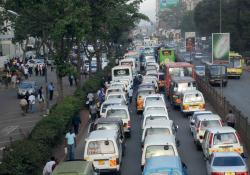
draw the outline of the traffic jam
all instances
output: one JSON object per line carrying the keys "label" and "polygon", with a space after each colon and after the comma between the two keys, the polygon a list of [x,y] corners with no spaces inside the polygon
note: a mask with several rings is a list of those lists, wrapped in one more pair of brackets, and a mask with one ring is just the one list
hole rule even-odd
{"label": "traffic jam", "polygon": [[[141,148],[141,171],[142,175],[188,175],[188,169],[187,162],[183,162],[178,150],[181,143],[177,136],[179,127],[174,121],[174,116],[169,116],[169,109],[178,111],[182,114],[184,119],[189,121],[190,133],[198,151],[202,151],[206,165],[206,171],[208,175],[248,175],[248,168],[245,159],[246,159],[240,137],[235,129],[229,126],[226,126],[219,115],[206,108],[206,100],[203,95],[198,89],[195,79],[196,75],[194,66],[186,62],[176,62],[175,53],[175,49],[164,48],[156,49],[152,47],[141,46],[129,51],[124,55],[123,59],[119,60],[119,64],[111,69],[112,80],[106,90],[105,99],[100,108],[100,117],[90,124],[87,138],[85,139],[84,156],[84,160],[92,162],[94,168],[97,173],[108,173],[121,174],[122,161],[126,151],[126,142],[134,136],[131,130],[131,126],[139,128],[141,138],[136,146]],[[137,117],[142,122],[137,126],[133,126],[132,119]],[[132,113],[130,107],[135,107],[136,113]]]}

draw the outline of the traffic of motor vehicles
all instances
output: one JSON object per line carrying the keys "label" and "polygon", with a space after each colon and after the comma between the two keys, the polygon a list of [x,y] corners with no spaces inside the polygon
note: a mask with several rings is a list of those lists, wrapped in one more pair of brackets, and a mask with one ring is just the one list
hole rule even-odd
{"label": "traffic of motor vehicles", "polygon": [[[137,45],[129,48],[123,59],[119,60],[119,65],[113,67],[111,72],[112,80],[106,84],[105,93],[105,99],[100,105],[99,117],[93,119],[89,125],[87,137],[85,138],[84,153],[83,157],[86,162],[64,162],[56,167],[52,175],[56,175],[61,173],[81,171],[79,165],[83,165],[87,167],[89,175],[94,173],[101,174],[105,173],[124,174],[161,175],[174,175],[201,174],[193,171],[203,167],[197,167],[191,162],[185,160],[192,160],[182,156],[184,152],[191,152],[188,145],[183,150],[183,145],[189,144],[183,137],[178,134],[178,130],[182,130],[185,126],[189,130],[185,137],[195,144],[197,151],[190,153],[195,155],[202,154],[200,161],[206,168],[201,170],[202,174],[214,175],[248,175],[249,171],[247,166],[245,152],[239,135],[235,129],[232,120],[223,121],[219,115],[207,108],[208,104],[202,93],[197,87],[195,80],[196,76],[203,76],[206,71],[217,72],[213,65],[206,65],[205,68],[192,65],[190,61],[186,62],[178,62],[176,55],[176,49],[167,47]],[[142,151],[136,153],[134,158],[128,160],[127,155],[133,149]],[[177,113],[182,115],[182,119],[178,122],[180,126],[176,124]],[[139,153],[140,158],[140,162],[137,166],[138,161],[134,162]],[[227,85],[220,78],[219,85]],[[73,166],[79,167],[79,169],[72,170],[72,168],[64,169]],[[229,68],[225,67],[224,73],[229,72]],[[127,167],[123,165],[129,161],[131,163]],[[200,53],[195,56],[197,60],[201,55]],[[131,148],[132,139],[135,144]]]}

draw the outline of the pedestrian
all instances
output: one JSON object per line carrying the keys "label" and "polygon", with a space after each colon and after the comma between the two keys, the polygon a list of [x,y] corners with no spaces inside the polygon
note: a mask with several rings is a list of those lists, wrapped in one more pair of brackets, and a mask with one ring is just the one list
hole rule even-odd
{"label": "pedestrian", "polygon": [[27,90],[24,98],[26,99],[27,103],[26,113],[28,113],[29,107],[29,95],[30,95]]}
{"label": "pedestrian", "polygon": [[33,73],[33,69],[30,65],[28,68],[29,77],[30,76],[31,77]]}
{"label": "pedestrian", "polygon": [[29,108],[31,113],[34,113],[35,109],[35,99],[36,101],[35,96],[32,92],[28,99],[29,101]]}
{"label": "pedestrian", "polygon": [[39,75],[42,76],[42,64],[38,65],[38,67]]}
{"label": "pedestrian", "polygon": [[227,125],[233,128],[235,128],[236,118],[232,111],[233,110],[229,110],[229,112],[226,117],[226,119]]}
{"label": "pedestrian", "polygon": [[45,165],[43,169],[43,175],[52,175],[52,173],[57,163],[56,159],[54,158],[56,157],[52,157],[51,156],[50,161],[48,161]]}
{"label": "pedestrian", "polygon": [[77,86],[78,82],[77,76],[75,74],[73,77],[75,82],[75,86]]}
{"label": "pedestrian", "polygon": [[91,117],[91,121],[94,122],[97,116],[97,108],[96,103],[92,102],[91,102],[89,108],[89,112]]}
{"label": "pedestrian", "polygon": [[42,67],[42,76],[45,76],[46,68],[44,64]]}
{"label": "pedestrian", "polygon": [[25,116],[26,114],[27,109],[28,105],[27,100],[24,98],[23,97],[20,101],[20,106],[22,111],[22,115]]}
{"label": "pedestrian", "polygon": [[74,132],[76,136],[77,135],[79,131],[79,126],[81,123],[81,119],[79,114],[77,114],[73,117],[72,122],[72,124],[74,128]]}
{"label": "pedestrian", "polygon": [[15,88],[16,86],[17,79],[17,75],[14,73],[11,78],[12,87]]}
{"label": "pedestrian", "polygon": [[37,98],[38,96],[39,110],[41,112],[43,112],[44,108],[44,104],[45,100],[44,96],[42,92],[42,87],[40,87],[38,94]]}
{"label": "pedestrian", "polygon": [[69,75],[68,79],[71,87],[72,85],[73,87],[73,75]]}
{"label": "pedestrian", "polygon": [[88,102],[89,104],[93,102],[94,100],[94,94],[91,92],[89,92],[87,96]]}
{"label": "pedestrian", "polygon": [[49,86],[48,84],[49,98],[51,100],[53,100],[54,86],[52,82],[50,82]]}
{"label": "pedestrian", "polygon": [[35,68],[35,75],[38,76],[39,70],[38,65],[36,65]]}
{"label": "pedestrian", "polygon": [[28,68],[26,67],[24,67],[24,73],[25,79],[28,79]]}
{"label": "pedestrian", "polygon": [[129,102],[132,103],[133,92],[133,88],[131,86],[128,91],[129,98]]}
{"label": "pedestrian", "polygon": [[67,148],[68,161],[69,160],[74,160],[75,155],[76,139],[75,133],[74,133],[72,128],[71,127],[67,133],[66,132],[65,139],[65,145]]}

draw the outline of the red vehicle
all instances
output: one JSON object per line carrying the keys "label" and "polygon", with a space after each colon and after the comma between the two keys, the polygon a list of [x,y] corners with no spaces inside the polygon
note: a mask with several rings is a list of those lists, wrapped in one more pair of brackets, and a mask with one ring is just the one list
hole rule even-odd
{"label": "red vehicle", "polygon": [[189,63],[183,62],[173,62],[175,63],[170,63],[166,65],[166,76],[165,74],[166,92],[167,96],[169,96],[171,81],[172,77],[178,77],[189,76],[195,79],[195,70],[193,65]]}

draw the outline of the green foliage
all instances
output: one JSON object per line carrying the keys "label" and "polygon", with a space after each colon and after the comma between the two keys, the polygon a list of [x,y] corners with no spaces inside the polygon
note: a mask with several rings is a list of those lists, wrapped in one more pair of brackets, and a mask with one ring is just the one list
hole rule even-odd
{"label": "green foliage", "polygon": [[[249,18],[250,12],[249,13],[250,5],[250,0],[221,0],[222,6],[222,32],[229,32],[231,39],[231,49],[237,51],[241,51],[248,50],[250,46],[250,22]],[[195,9],[194,14],[194,18],[196,26],[201,35],[209,36],[213,33],[218,33],[220,26],[220,5],[219,7],[220,1],[218,0],[204,0],[199,3]]]}
{"label": "green foliage", "polygon": [[192,31],[196,31],[196,29],[194,21],[194,16],[193,11],[189,11],[187,12],[186,12],[182,18],[180,26],[182,32],[183,31],[187,32]]}

